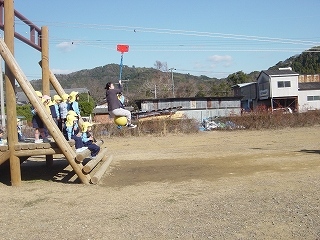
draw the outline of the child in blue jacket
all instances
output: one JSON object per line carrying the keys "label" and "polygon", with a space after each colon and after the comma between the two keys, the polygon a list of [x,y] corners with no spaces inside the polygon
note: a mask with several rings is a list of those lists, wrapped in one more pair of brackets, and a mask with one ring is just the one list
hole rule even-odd
{"label": "child in blue jacket", "polygon": [[89,147],[88,148],[91,152],[91,159],[96,157],[100,150],[100,148],[99,146],[95,144],[93,135],[92,134],[92,124],[88,122],[84,122],[82,125],[82,140],[84,144],[85,147]]}

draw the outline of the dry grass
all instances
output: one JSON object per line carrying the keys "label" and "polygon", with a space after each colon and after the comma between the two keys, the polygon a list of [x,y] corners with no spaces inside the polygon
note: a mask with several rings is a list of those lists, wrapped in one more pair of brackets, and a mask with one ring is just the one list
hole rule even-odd
{"label": "dry grass", "polygon": [[288,127],[301,127],[312,126],[316,125],[320,123],[320,111],[307,111],[309,112],[302,113],[284,114],[280,112],[268,113],[270,112],[255,112],[238,117],[229,117],[224,119],[231,121],[237,125],[246,127],[244,128],[247,129],[280,129]]}

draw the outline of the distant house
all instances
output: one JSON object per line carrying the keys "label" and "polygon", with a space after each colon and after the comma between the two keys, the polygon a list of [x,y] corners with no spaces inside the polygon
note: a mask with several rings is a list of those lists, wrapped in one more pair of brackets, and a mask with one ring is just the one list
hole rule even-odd
{"label": "distant house", "polygon": [[192,118],[201,121],[204,119],[211,117],[221,117],[233,115],[241,115],[241,105],[240,101],[242,97],[192,97],[190,98],[176,98],[154,99],[144,99],[136,101],[140,113],[145,114],[158,111],[169,111],[173,110],[179,112],[180,116],[182,114],[188,118]]}
{"label": "distant house", "polygon": [[93,111],[93,121],[97,123],[107,123],[111,122],[111,119],[108,112],[108,106],[107,104],[103,104],[103,105],[96,106]]}
{"label": "distant house", "polygon": [[233,85],[234,96],[244,96],[241,100],[241,106],[245,109],[249,108],[252,110],[261,105],[273,110],[278,109],[285,109],[302,112],[310,110],[320,110],[320,82],[319,75],[300,75],[289,68],[283,69],[261,71],[256,82]]}
{"label": "distant house", "polygon": [[278,70],[265,70],[260,73],[257,79],[257,105],[263,105],[269,108],[273,109],[280,108],[285,108],[289,107],[293,110],[298,110],[298,80],[299,74],[295,72],[290,69],[280,69]]}
{"label": "distant house", "polygon": [[256,100],[257,96],[257,83],[255,82],[249,82],[251,83],[247,83],[237,84],[233,86],[232,87],[234,96],[237,97],[242,97],[241,100],[241,108],[245,111],[249,111],[253,109],[254,108],[254,104]]}

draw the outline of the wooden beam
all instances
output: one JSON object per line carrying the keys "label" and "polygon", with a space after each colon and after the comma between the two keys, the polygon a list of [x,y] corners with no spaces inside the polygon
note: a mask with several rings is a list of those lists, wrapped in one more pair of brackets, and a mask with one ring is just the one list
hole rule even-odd
{"label": "wooden beam", "polygon": [[64,90],[59,83],[57,79],[51,70],[49,70],[49,78],[50,82],[56,91],[58,95],[63,96],[61,95],[65,94],[65,91]]}
{"label": "wooden beam", "polygon": [[[0,52],[4,60],[14,75],[20,86],[28,98],[30,102],[37,111],[38,115],[47,127],[50,134],[54,139],[70,164],[81,181],[85,184],[90,184],[90,176],[85,175],[82,171],[82,169],[75,161],[76,154],[69,145],[67,141],[63,136],[60,130],[49,114],[40,100],[37,96],[34,89],[26,77],[23,73],[7,46],[1,38],[0,41]],[[15,135],[17,136],[15,127]]]}
{"label": "wooden beam", "polygon": [[111,163],[113,159],[113,157],[114,156],[110,155],[107,160],[103,163],[99,169],[94,175],[91,179],[91,183],[93,184],[97,184],[100,180],[106,171],[108,167]]}
{"label": "wooden beam", "polygon": [[6,152],[0,152],[0,165],[7,161],[8,160],[10,156],[10,152],[8,151],[4,151]]}
{"label": "wooden beam", "polygon": [[103,159],[106,157],[107,149],[108,148],[103,148],[105,149],[100,150],[99,154],[97,155],[95,159],[90,160],[83,168],[83,171],[86,173],[90,173],[95,166]]}
{"label": "wooden beam", "polygon": [[[61,86],[59,82],[52,71],[49,68],[49,80],[53,87],[57,93],[58,95],[63,96],[61,95],[65,94],[65,92],[63,88]],[[42,66],[42,61],[39,61],[39,64],[41,68]]]}
{"label": "wooden beam", "polygon": [[59,154],[63,154],[63,150],[62,152],[60,148],[44,148],[46,149],[41,149],[27,150],[23,150],[17,151],[16,150],[15,155],[19,157],[25,156],[29,156],[46,155]]}
{"label": "wooden beam", "polygon": [[41,44],[42,52],[41,50],[42,74],[42,91],[43,95],[47,95],[50,96],[50,90],[49,71],[49,50],[48,37],[49,39],[48,31],[48,27],[44,26],[41,29]]}

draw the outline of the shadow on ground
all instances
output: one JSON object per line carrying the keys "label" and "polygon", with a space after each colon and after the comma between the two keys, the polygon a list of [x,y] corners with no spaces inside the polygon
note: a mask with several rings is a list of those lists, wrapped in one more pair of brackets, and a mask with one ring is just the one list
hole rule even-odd
{"label": "shadow on ground", "polygon": [[[52,166],[47,166],[45,160],[43,160],[43,157],[34,157],[31,159],[25,160],[21,165],[21,181],[36,181],[40,180],[74,184],[76,183],[80,183],[80,181],[75,173],[69,164],[67,160],[63,159],[54,159]],[[6,163],[0,166],[0,182],[7,185],[11,185],[9,162],[8,160]]]}

